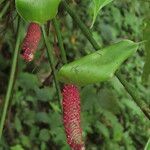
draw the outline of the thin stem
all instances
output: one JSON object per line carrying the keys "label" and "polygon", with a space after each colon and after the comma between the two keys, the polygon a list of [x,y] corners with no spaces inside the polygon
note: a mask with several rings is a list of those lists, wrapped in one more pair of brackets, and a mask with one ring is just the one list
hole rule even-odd
{"label": "thin stem", "polygon": [[141,109],[145,115],[150,121],[150,110],[147,105],[143,100],[140,100],[136,90],[135,90],[131,84],[126,81],[122,75],[117,72],[116,71],[116,75],[121,84],[123,85],[126,90],[132,98]]}
{"label": "thin stem", "polygon": [[63,63],[66,64],[67,62],[66,54],[63,43],[62,36],[60,29],[60,25],[59,21],[55,18],[54,17],[53,22],[54,26],[57,36],[59,46],[61,53]]}
{"label": "thin stem", "polygon": [[149,136],[148,142],[147,142],[145,147],[144,150],[149,150],[150,146],[150,138]]}
{"label": "thin stem", "polygon": [[10,2],[11,1],[8,1],[0,13],[0,19],[3,17],[7,10],[9,6]]}
{"label": "thin stem", "polygon": [[11,94],[13,90],[13,86],[15,78],[16,67],[17,65],[17,60],[19,53],[20,36],[21,23],[20,21],[19,25],[17,39],[15,48],[14,55],[13,57],[11,70],[10,75],[8,86],[5,99],[4,104],[3,110],[0,123],[0,141],[1,139],[3,130],[6,117],[9,103],[10,101]]}
{"label": "thin stem", "polygon": [[78,25],[83,32],[86,37],[90,42],[92,45],[96,50],[100,49],[100,47],[97,42],[93,39],[91,32],[89,30],[81,20],[76,14],[70,7],[65,0],[62,0],[62,4],[63,6],[69,14]]}
{"label": "thin stem", "polygon": [[48,39],[47,34],[46,36],[46,31],[44,26],[43,24],[42,29],[43,35],[47,49],[47,53],[50,65],[53,73],[54,79],[55,84],[58,95],[58,97],[61,103],[61,93],[58,81],[56,73],[55,66],[53,58],[53,52],[52,47],[49,40]]}
{"label": "thin stem", "polygon": [[[80,28],[82,31],[82,32],[90,42],[93,46],[95,50],[99,50],[100,48],[98,44],[95,40],[92,35],[89,31],[89,30],[79,17],[69,6],[65,0],[62,0],[62,4],[64,8],[70,15]],[[121,74],[117,73],[117,77],[122,85],[123,85],[128,93],[139,107],[141,110],[150,121],[150,109],[144,101],[139,100],[139,96],[137,96],[137,93],[132,92],[135,91],[134,89],[130,87],[126,81],[122,76]]]}

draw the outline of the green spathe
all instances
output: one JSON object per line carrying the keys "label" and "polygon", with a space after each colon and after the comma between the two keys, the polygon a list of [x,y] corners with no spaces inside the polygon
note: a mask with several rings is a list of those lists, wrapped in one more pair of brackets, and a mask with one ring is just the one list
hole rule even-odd
{"label": "green spathe", "polygon": [[129,40],[123,40],[110,46],[97,51],[93,53],[75,61],[70,63],[63,66],[58,73],[58,77],[60,81],[68,83],[74,83],[80,85],[85,85],[99,82],[108,80],[109,79],[114,76],[114,74],[116,71],[125,60],[134,53],[135,53],[138,47],[138,44],[133,42]]}
{"label": "green spathe", "polygon": [[15,0],[16,6],[16,8],[19,14],[27,21],[31,22],[35,22],[41,24],[45,23],[46,21],[51,19],[55,17],[58,11],[58,7],[60,3],[61,0]]}

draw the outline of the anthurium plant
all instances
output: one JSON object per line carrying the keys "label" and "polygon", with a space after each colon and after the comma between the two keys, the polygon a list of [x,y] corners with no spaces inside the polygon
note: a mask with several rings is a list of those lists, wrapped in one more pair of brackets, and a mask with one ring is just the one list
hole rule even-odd
{"label": "anthurium plant", "polygon": [[[141,95],[132,84],[127,81],[119,70],[123,67],[128,65],[128,59],[134,57],[139,49],[146,43],[146,61],[143,75],[143,79],[148,81],[149,71],[149,57],[148,46],[149,44],[147,40],[149,33],[144,36],[145,41],[139,40],[135,40],[129,36],[126,38],[121,37],[117,39],[117,30],[114,35],[111,35],[111,28],[106,17],[100,27],[97,25],[97,21],[101,20],[99,15],[105,14],[105,7],[108,12],[112,10],[111,18],[113,15],[118,28],[122,28],[117,19],[121,16],[121,12],[115,7],[120,7],[114,2],[118,0],[97,0],[89,1],[91,10],[89,14],[89,19],[88,27],[78,14],[79,4],[88,2],[57,0],[15,0],[14,4],[10,1],[3,0],[0,3],[4,8],[0,12],[0,20],[6,20],[2,17],[8,12],[9,8],[13,8],[16,16],[14,25],[14,31],[12,36],[16,36],[14,49],[12,57],[11,70],[5,97],[3,101],[0,118],[0,141],[5,141],[6,135],[5,128],[9,128],[10,138],[21,132],[20,143],[10,147],[11,150],[24,150],[24,148],[31,149],[32,146],[40,150],[51,149],[48,143],[55,149],[50,141],[52,136],[56,142],[69,146],[63,148],[65,150],[69,149],[69,147],[73,150],[98,149],[102,147],[94,148],[89,147],[90,140],[94,140],[95,143],[102,142],[103,138],[108,142],[102,149],[111,150],[112,137],[115,142],[122,143],[125,141],[126,137],[130,137],[128,132],[123,133],[123,123],[125,130],[129,127],[123,122],[127,117],[118,119],[117,116],[118,111],[122,113],[128,113],[122,104],[118,105],[119,102],[112,102],[113,97],[111,93],[107,91],[114,82],[121,85],[129,95],[132,101],[122,103],[130,107],[135,107],[135,111],[143,115],[145,120],[149,123],[150,115],[150,108],[146,100],[141,99]],[[33,73],[35,68],[32,71],[32,75],[28,73],[20,73],[19,71],[29,70],[26,68],[17,67],[22,64],[27,65],[31,68],[34,63],[40,66],[40,63],[44,63],[44,67],[48,66],[46,70],[50,74],[43,82],[43,77],[40,83],[35,77],[37,72]],[[64,18],[67,16],[68,20],[72,18],[73,22],[68,25],[73,27],[75,23],[84,37],[79,41],[75,36],[66,34],[71,31],[66,30]],[[40,148],[32,143],[27,136],[23,135],[26,129],[32,138],[37,132],[41,141]],[[8,123],[15,120],[16,127],[16,131],[10,131],[11,125]],[[77,49],[77,57],[73,56],[73,50],[71,53],[68,45]],[[84,40],[92,45],[86,47],[79,46]],[[124,23],[129,23],[129,18],[121,25],[127,28],[129,33],[131,29]],[[60,121],[63,126],[62,131],[58,122],[52,121],[61,117]],[[16,117],[22,114],[21,110],[26,112],[21,116],[25,119],[21,121]],[[144,31],[149,32],[149,22],[148,22]],[[97,37],[91,31],[96,29],[101,31],[96,33]],[[18,88],[18,95],[13,96],[12,93]],[[107,128],[114,128],[111,136]],[[115,91],[120,91],[120,87],[114,86]],[[93,137],[94,130],[99,131],[101,136],[95,133]],[[9,115],[12,109],[15,117]],[[116,38],[109,42],[109,37],[111,40],[116,33]],[[19,101],[20,96],[27,101]],[[149,141],[144,148],[148,150]],[[35,113],[40,107],[42,112]],[[65,44],[68,39],[71,39],[69,44]],[[27,91],[33,96],[27,96],[26,91]],[[137,137],[133,137],[137,139],[141,145],[141,142]],[[21,108],[16,110],[16,105]],[[43,129],[38,134],[39,128]],[[61,138],[56,138],[59,133]],[[38,98],[43,102],[37,102]],[[126,149],[134,149],[132,146]],[[38,126],[32,130],[34,125]],[[140,91],[144,91],[141,86]],[[29,110],[30,106],[34,110]],[[61,149],[58,144],[57,149]],[[15,96],[15,102],[12,100]],[[23,90],[24,96],[21,95]],[[113,149],[119,150],[118,147]],[[101,97],[105,99],[101,101]],[[108,101],[109,104],[104,105]],[[125,144],[129,143],[129,139]],[[101,40],[104,40],[103,45]],[[102,88],[106,85],[107,88]],[[25,108],[21,109],[22,105]],[[89,121],[92,126],[89,126]],[[133,17],[130,13],[131,19]],[[85,118],[85,111],[87,114]],[[47,74],[46,71],[43,75]],[[24,116],[28,113],[27,117]],[[44,50],[46,50],[46,56]],[[93,115],[94,113],[99,115]],[[83,7],[80,11],[82,12]],[[31,119],[28,118],[30,115]],[[73,32],[74,35],[74,27]]]}

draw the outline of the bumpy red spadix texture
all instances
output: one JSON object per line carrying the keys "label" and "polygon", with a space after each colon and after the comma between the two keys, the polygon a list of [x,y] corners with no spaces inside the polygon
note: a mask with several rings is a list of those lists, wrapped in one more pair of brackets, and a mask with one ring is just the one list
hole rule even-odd
{"label": "bumpy red spadix texture", "polygon": [[70,146],[73,150],[83,150],[85,149],[84,144],[82,138],[82,131],[80,123],[80,95],[78,89],[75,85],[65,85],[63,89],[62,96],[63,94],[63,103],[62,101],[63,107],[63,118],[65,130],[67,138],[67,141]]}
{"label": "bumpy red spadix texture", "polygon": [[37,48],[41,38],[41,29],[39,25],[40,24],[34,23],[30,23],[28,28],[27,33],[24,39],[22,47],[22,56],[25,60],[29,62],[33,60],[34,56],[34,54]]}

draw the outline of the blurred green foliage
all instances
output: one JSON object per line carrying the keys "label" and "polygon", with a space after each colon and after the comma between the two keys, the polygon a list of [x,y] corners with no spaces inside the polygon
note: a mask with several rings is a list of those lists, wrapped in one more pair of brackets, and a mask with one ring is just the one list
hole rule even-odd
{"label": "blurred green foliage", "polygon": [[[70,150],[67,144],[62,122],[62,116],[54,84],[51,76],[49,76],[51,73],[45,51],[45,45],[41,42],[38,53],[36,55],[35,60],[31,63],[24,63],[20,56],[19,59],[16,76],[16,81],[12,95],[11,105],[11,109],[9,110],[5,126],[3,139],[0,143],[0,150],[60,150]],[[83,133],[87,149],[88,150],[143,150],[147,142],[150,135],[150,124],[136,105],[131,99],[117,79],[113,78],[108,82],[86,86],[80,89],[81,92],[82,122]],[[148,8],[148,2],[144,2],[137,0],[114,0],[113,2],[103,8],[98,16],[96,21],[91,31],[94,37],[99,43],[103,47],[107,46],[112,43],[124,38],[138,42],[143,40],[142,32],[144,23],[143,22]],[[11,58],[14,50],[14,46],[16,38],[17,26],[17,20],[15,8],[12,1],[9,8],[6,13],[2,18],[0,24],[0,113],[2,107],[8,81],[10,67],[11,65]],[[67,13],[60,9],[59,17],[60,19],[65,49],[67,53],[68,62],[83,56],[93,48]],[[141,83],[141,77],[144,64],[144,48],[142,45],[136,54],[125,62],[120,71],[125,75],[127,80],[133,84],[141,94],[141,98],[146,99],[148,104],[150,105],[150,101],[148,101],[150,97],[150,86],[143,86]],[[70,3],[87,26],[90,27],[92,22],[93,13],[91,11],[91,5],[90,0],[83,1],[77,0],[76,3]],[[54,45],[54,50],[58,53],[58,48],[54,37],[51,33],[50,38]],[[27,25],[25,22],[21,33],[23,39]],[[4,1],[0,6],[0,11],[6,3]],[[55,34],[52,26],[51,31]],[[56,62],[59,62],[59,56]],[[58,68],[61,64],[57,64]]]}
{"label": "blurred green foliage", "polygon": [[144,67],[143,76],[143,82],[147,83],[145,84],[149,83],[150,79],[149,77],[150,73],[150,66],[149,68],[150,64],[150,35],[149,37],[150,29],[150,15],[146,18],[145,23],[144,34],[143,34],[145,42],[145,47],[146,55],[146,59]]}

